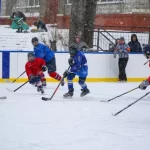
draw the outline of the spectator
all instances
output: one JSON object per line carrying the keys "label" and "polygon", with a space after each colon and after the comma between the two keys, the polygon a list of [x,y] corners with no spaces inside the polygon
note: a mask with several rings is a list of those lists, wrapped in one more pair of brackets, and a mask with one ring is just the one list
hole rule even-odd
{"label": "spectator", "polygon": [[34,24],[40,32],[40,30],[44,30],[46,33],[48,31],[46,27],[45,23],[43,23],[38,17],[38,21],[35,21]]}
{"label": "spectator", "polygon": [[17,12],[19,17],[24,19],[23,20],[25,23],[26,21],[26,16],[21,12],[19,11]]}
{"label": "spectator", "polygon": [[142,52],[142,48],[140,43],[139,42],[136,34],[132,34],[131,39],[131,40],[128,44],[131,50],[131,52]]}
{"label": "spectator", "polygon": [[125,73],[125,68],[126,68],[129,57],[130,48],[126,43],[125,45],[125,41],[123,37],[121,37],[120,40],[119,44],[118,44],[114,53],[114,57],[116,57],[117,52],[119,55],[119,81],[122,82],[126,82],[127,80],[126,71]]}
{"label": "spectator", "polygon": [[109,52],[114,52],[116,48],[120,41],[120,39],[118,37],[115,41],[115,45],[113,45],[109,48]]}
{"label": "spectator", "polygon": [[83,41],[81,40],[81,36],[76,36],[75,38],[75,42],[77,45],[77,49],[81,51],[87,51],[87,49],[89,49],[88,45]]}
{"label": "spectator", "polygon": [[29,26],[23,21],[23,17],[22,19],[20,13],[22,12],[13,12],[12,16],[10,18],[12,21],[11,28],[14,29],[18,29],[16,32],[20,33],[24,30],[26,33],[27,31],[29,28]]}

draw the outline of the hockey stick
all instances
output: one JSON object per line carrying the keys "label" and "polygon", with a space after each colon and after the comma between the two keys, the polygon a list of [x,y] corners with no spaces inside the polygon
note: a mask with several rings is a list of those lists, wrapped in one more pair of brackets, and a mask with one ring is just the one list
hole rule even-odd
{"label": "hockey stick", "polygon": [[30,81],[27,81],[24,83],[16,89],[15,90],[11,90],[7,88],[8,91],[12,92],[16,92],[17,91],[22,87]]}
{"label": "hockey stick", "polygon": [[23,73],[14,80],[13,79],[12,83],[16,82],[16,80],[20,78],[26,71],[23,72]]}
{"label": "hockey stick", "polygon": [[147,93],[132,103],[130,104],[126,107],[114,114],[113,115],[113,116],[117,116],[119,114],[133,105],[145,97],[149,94],[150,94],[150,92]]}
{"label": "hockey stick", "polygon": [[[63,75],[63,77],[59,83],[55,90],[50,98],[43,97],[41,98],[43,101],[47,101],[52,100],[52,99],[56,93],[61,83],[64,79],[65,77]],[[71,69],[70,68],[70,65],[69,68],[67,70]]]}
{"label": "hockey stick", "polygon": [[23,73],[11,82],[9,80],[5,80],[5,82],[12,83],[16,82],[26,71],[23,72]]}
{"label": "hockey stick", "polygon": [[6,99],[7,97],[6,96],[2,96],[1,98],[0,96],[0,99]]}
{"label": "hockey stick", "polygon": [[150,60],[149,60],[145,63],[143,64],[146,65],[149,61],[150,63]]}
{"label": "hockey stick", "polygon": [[137,87],[124,93],[115,97],[110,99],[106,101],[102,100],[99,102],[109,102],[124,95],[129,93],[139,88],[140,87]]}

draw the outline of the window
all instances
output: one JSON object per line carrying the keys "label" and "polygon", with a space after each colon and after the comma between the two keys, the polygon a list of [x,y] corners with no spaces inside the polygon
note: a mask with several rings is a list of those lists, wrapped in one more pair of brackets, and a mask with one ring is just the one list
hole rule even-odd
{"label": "window", "polygon": [[66,3],[67,4],[71,4],[72,2],[72,0],[67,0]]}
{"label": "window", "polygon": [[35,7],[39,6],[40,4],[39,0],[28,0],[28,6]]}
{"label": "window", "polygon": [[123,2],[123,0],[98,0],[98,2],[103,3],[114,3],[117,2],[115,3],[122,2]]}

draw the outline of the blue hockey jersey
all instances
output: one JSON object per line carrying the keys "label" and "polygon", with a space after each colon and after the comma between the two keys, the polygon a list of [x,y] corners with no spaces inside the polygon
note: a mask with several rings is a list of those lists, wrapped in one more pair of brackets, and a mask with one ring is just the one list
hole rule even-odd
{"label": "blue hockey jersey", "polygon": [[75,74],[81,77],[86,77],[88,73],[88,71],[87,60],[83,52],[79,51],[78,50],[76,54],[73,58],[74,64],[72,65],[70,71]]}
{"label": "blue hockey jersey", "polygon": [[54,55],[55,56],[53,51],[49,49],[49,47],[43,44],[39,43],[35,48],[34,46],[34,51],[36,59],[37,58],[41,58],[45,60],[45,62],[49,62],[53,57],[54,59]]}

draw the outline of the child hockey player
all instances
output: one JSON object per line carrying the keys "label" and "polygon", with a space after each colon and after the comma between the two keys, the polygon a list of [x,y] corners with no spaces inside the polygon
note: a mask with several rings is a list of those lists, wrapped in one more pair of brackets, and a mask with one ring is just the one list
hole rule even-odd
{"label": "child hockey player", "polygon": [[[44,59],[44,60],[46,63],[47,69],[48,67],[48,72],[49,76],[59,81],[61,81],[62,77],[56,72],[56,62],[54,52],[48,48],[49,47],[43,44],[39,43],[39,41],[37,37],[33,37],[35,38],[32,38],[32,43],[34,47],[35,56],[36,58],[40,58]],[[61,83],[62,87],[64,85],[64,81],[62,81]]]}
{"label": "child hockey player", "polygon": [[[144,80],[140,85],[139,87],[141,90],[145,90],[150,84],[150,77],[149,75],[148,79]],[[149,59],[150,59],[150,44],[146,45],[143,49],[143,52],[146,58]],[[149,63],[149,65],[150,65],[150,64]]]}
{"label": "child hockey player", "polygon": [[73,77],[74,79],[77,74],[79,77],[79,82],[78,82],[82,89],[81,90],[82,92],[80,96],[82,97],[88,94],[89,93],[89,89],[87,87],[86,83],[85,83],[87,75],[88,75],[88,71],[87,60],[83,52],[82,52],[78,50],[77,51],[77,47],[76,44],[71,44],[69,48],[69,52],[71,57],[69,58],[68,62],[71,67],[69,71],[65,71],[64,76],[65,77],[67,77],[68,83],[68,91],[69,89],[68,93],[64,94],[64,98],[68,98],[73,96],[74,91],[73,82]]}
{"label": "child hockey player", "polygon": [[29,81],[30,84],[38,86],[37,87],[37,91],[42,93],[43,95],[44,91],[43,88],[42,81],[45,80],[43,73],[43,72],[47,70],[47,68],[44,60],[40,58],[35,58],[35,57],[33,52],[29,52],[28,55],[28,61],[25,66],[26,73],[28,77]]}

